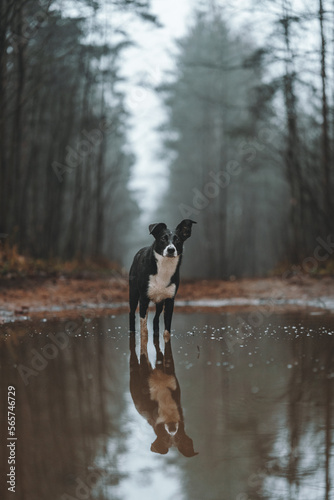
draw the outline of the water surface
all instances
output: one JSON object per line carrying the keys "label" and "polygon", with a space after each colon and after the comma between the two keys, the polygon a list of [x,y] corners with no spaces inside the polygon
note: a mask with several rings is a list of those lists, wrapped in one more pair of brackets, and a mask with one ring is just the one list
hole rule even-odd
{"label": "water surface", "polygon": [[[334,362],[334,314],[286,314],[263,316],[256,327],[249,328],[242,322],[247,314],[184,314],[176,311],[173,320],[173,334],[164,359],[164,339],[160,338],[160,351],[149,334],[148,349],[152,376],[158,351],[159,389],[170,407],[169,387],[182,419],[181,426],[185,436],[192,441],[194,456],[174,437],[172,447],[151,446],[158,439],[151,422],[158,416],[156,407],[149,416],[148,407],[152,386],[139,386],[140,334],[130,340],[127,329],[127,314],[90,320],[83,318],[73,321],[44,321],[7,324],[1,327],[1,393],[2,409],[7,403],[7,386],[14,386],[16,394],[16,494],[8,492],[4,473],[8,473],[8,448],[1,446],[2,498],[61,500],[85,499],[114,500],[191,500],[227,500],[280,499],[313,500],[334,498],[333,418]],[[1,442],[7,439],[6,413],[1,411]],[[130,349],[132,368],[132,392],[130,392]]]}

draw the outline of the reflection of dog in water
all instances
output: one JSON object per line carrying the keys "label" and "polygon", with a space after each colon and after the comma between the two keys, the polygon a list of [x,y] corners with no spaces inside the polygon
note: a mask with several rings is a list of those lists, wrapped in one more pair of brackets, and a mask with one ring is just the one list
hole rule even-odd
{"label": "reflection of dog in water", "polygon": [[136,409],[148,422],[153,428],[157,437],[151,446],[151,451],[165,455],[173,445],[186,457],[191,457],[199,454],[194,452],[193,441],[185,432],[183,414],[180,402],[180,387],[175,375],[175,371],[170,339],[165,339],[165,348],[164,355],[160,350],[158,336],[153,337],[156,350],[156,365],[153,370],[148,358],[146,342],[141,348],[140,363],[138,360],[135,349],[135,335],[132,331],[130,335],[130,390]]}

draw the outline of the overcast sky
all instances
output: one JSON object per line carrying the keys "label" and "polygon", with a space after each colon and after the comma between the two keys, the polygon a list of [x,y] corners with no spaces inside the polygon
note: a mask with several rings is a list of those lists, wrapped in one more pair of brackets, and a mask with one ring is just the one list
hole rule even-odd
{"label": "overcast sky", "polygon": [[136,154],[136,161],[133,172],[133,180],[130,186],[138,192],[138,199],[143,210],[145,219],[156,205],[166,185],[167,177],[166,161],[160,158],[161,148],[161,136],[156,129],[164,121],[165,115],[164,109],[160,99],[152,88],[165,80],[167,71],[174,68],[175,40],[185,34],[196,0],[162,0],[152,0],[152,13],[156,15],[163,26],[161,28],[155,27],[138,19],[132,19],[130,33],[137,46],[128,49],[123,53],[122,74],[127,77],[127,82],[124,86],[126,94],[126,104],[132,115],[130,122],[131,126],[128,135],[131,150]]}

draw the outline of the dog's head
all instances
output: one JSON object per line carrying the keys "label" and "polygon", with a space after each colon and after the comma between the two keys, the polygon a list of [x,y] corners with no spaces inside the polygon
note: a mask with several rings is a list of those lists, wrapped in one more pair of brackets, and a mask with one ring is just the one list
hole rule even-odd
{"label": "dog's head", "polygon": [[193,440],[185,433],[183,421],[176,425],[178,426],[173,425],[176,430],[175,432],[170,432],[166,425],[159,424],[155,427],[155,431],[157,435],[156,439],[151,445],[151,451],[160,454],[167,454],[171,447],[176,447],[182,455],[189,458],[198,455],[194,450]]}
{"label": "dog's head", "polygon": [[182,254],[184,241],[190,237],[191,235],[192,224],[196,223],[195,221],[188,219],[183,219],[178,225],[175,230],[168,229],[165,223],[157,223],[149,225],[149,230],[155,239],[154,250],[159,254],[165,257],[176,257]]}

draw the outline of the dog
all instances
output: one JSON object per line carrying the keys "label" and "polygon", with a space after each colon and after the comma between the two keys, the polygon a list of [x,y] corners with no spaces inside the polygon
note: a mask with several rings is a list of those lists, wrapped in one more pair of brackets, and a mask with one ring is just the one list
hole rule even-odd
{"label": "dog", "polygon": [[148,358],[147,349],[141,350],[140,363],[136,354],[135,343],[135,332],[130,332],[130,391],[135,406],[139,414],[144,417],[152,427],[156,435],[156,439],[151,445],[151,451],[160,454],[167,454],[171,447],[176,447],[183,456],[191,458],[199,453],[194,451],[193,440],[186,434],[183,413],[181,405],[181,393],[179,384],[176,377],[170,339],[165,341],[164,355],[159,348],[159,337],[154,336],[154,343],[156,351],[156,364],[154,370]]}
{"label": "dog", "polygon": [[159,317],[164,307],[164,338],[170,335],[175,296],[179,286],[179,272],[181,264],[184,242],[191,236],[192,226],[196,222],[189,219],[183,219],[173,231],[168,229],[165,223],[156,223],[149,225],[149,231],[153,236],[155,240],[152,246],[143,248],[135,255],[129,274],[129,303],[130,307],[129,320],[130,332],[135,332],[135,313],[139,302],[140,326],[141,336],[147,336],[147,318],[148,306],[151,301],[156,304],[156,312],[153,322],[154,335],[159,335]]}

